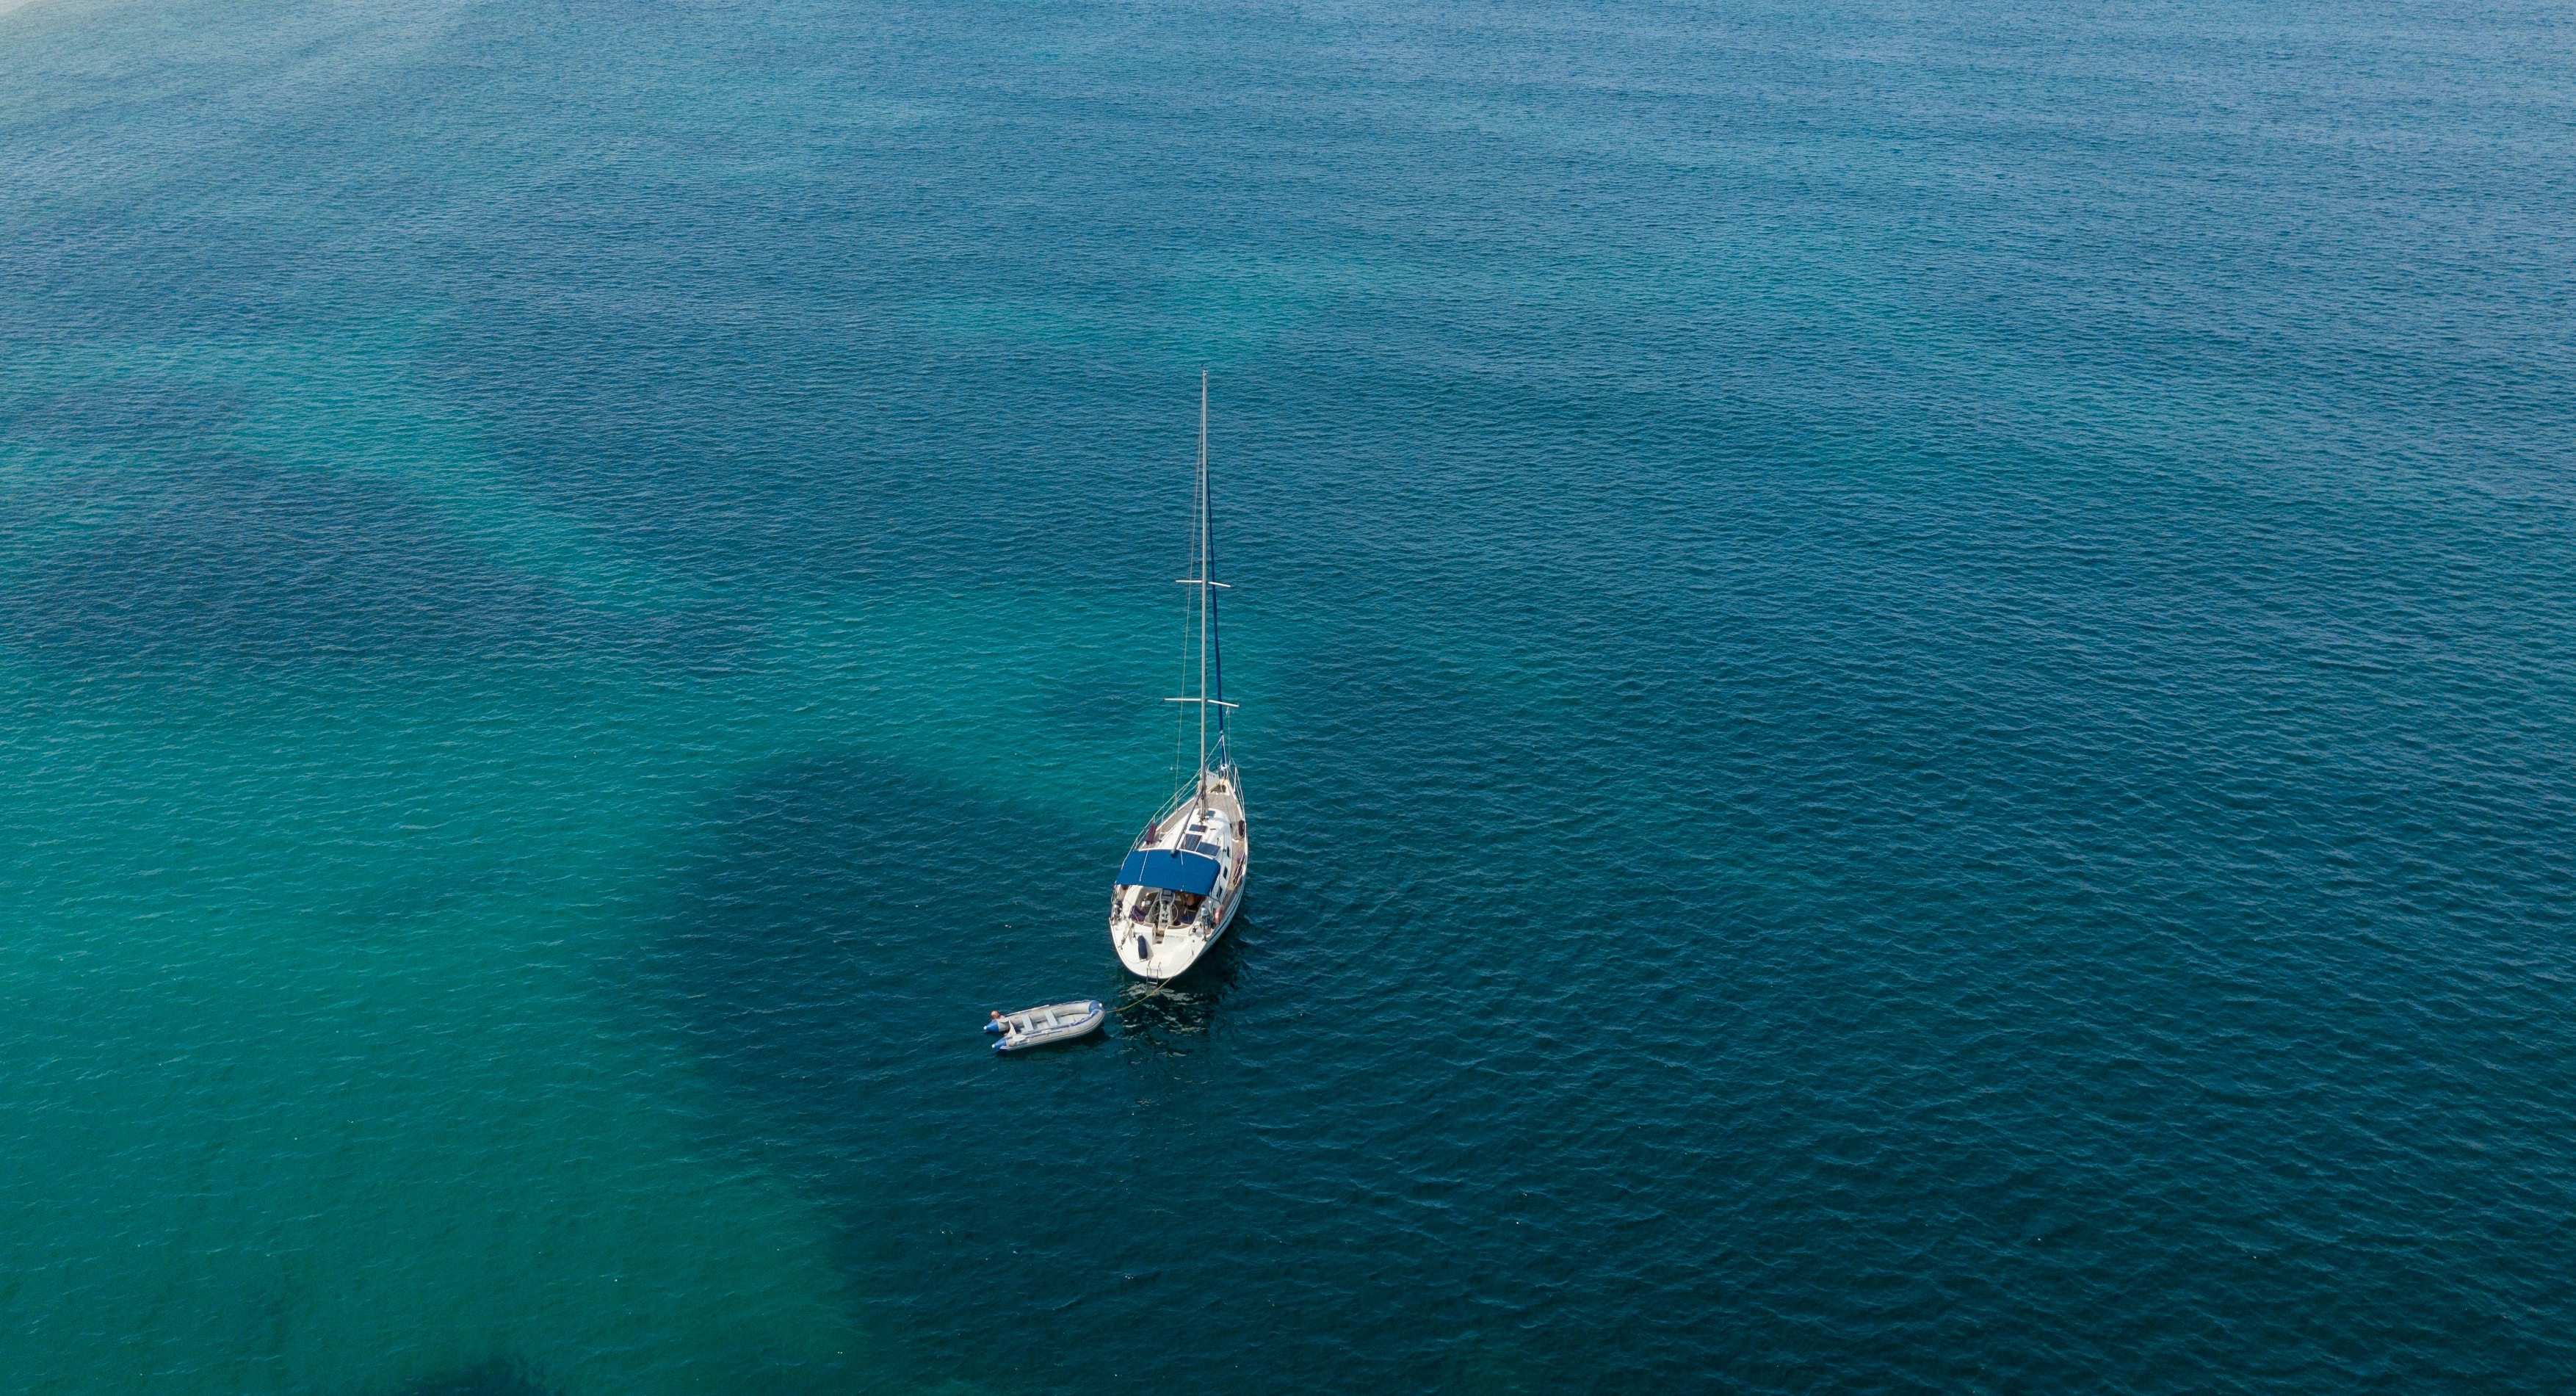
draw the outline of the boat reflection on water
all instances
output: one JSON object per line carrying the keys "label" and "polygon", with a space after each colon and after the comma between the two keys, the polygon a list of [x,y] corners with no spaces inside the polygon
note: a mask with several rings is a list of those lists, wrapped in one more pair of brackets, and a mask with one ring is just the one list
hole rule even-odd
{"label": "boat reflection on water", "polygon": [[1164,983],[1131,982],[1112,1006],[1120,1039],[1152,1053],[1186,1056],[1212,1030],[1219,1005],[1240,978],[1246,935],[1256,925],[1248,914],[1241,918],[1238,932],[1219,941],[1185,974]]}

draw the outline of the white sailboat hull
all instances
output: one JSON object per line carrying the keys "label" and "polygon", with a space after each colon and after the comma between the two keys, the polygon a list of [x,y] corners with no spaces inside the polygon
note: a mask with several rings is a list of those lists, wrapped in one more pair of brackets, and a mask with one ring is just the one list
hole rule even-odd
{"label": "white sailboat hull", "polygon": [[1240,909],[1249,863],[1248,831],[1239,796],[1229,774],[1210,780],[1206,797],[1189,799],[1136,842],[1130,853],[1192,854],[1213,859],[1218,867],[1215,883],[1203,899],[1148,886],[1120,885],[1113,899],[1109,927],[1112,943],[1124,968],[1138,977],[1158,981],[1176,977],[1203,959],[1226,934]]}
{"label": "white sailboat hull", "polygon": [[1146,828],[1121,864],[1108,921],[1113,946],[1125,968],[1142,978],[1164,982],[1190,969],[1223,938],[1238,910],[1248,873],[1248,831],[1239,782],[1226,739],[1224,714],[1235,706],[1223,700],[1217,625],[1217,593],[1228,585],[1215,579],[1209,502],[1206,376],[1203,371],[1196,490],[1193,505],[1192,576],[1175,580],[1193,588],[1190,613],[1196,629],[1196,694],[1169,700],[1197,706],[1199,748],[1194,779]]}

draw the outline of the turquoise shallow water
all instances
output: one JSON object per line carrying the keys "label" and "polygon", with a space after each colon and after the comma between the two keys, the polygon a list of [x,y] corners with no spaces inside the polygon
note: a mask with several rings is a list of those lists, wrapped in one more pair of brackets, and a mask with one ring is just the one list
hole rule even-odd
{"label": "turquoise shallow water", "polygon": [[[27,1392],[2109,1391],[2567,1391],[2576,1381],[2576,1229],[2576,27],[2550,6],[2090,7],[197,4],[35,0],[0,34],[0,1386]],[[1260,841],[1248,910],[1214,964],[1103,1042],[997,1062],[974,1030],[986,1008],[1120,987],[1100,922],[1114,860],[1164,790],[1197,369],[1209,367],[1238,742]]]}

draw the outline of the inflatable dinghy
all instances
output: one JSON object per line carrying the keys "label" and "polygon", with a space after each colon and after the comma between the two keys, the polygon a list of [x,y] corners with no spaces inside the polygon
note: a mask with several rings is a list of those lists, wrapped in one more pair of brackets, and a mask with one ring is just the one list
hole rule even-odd
{"label": "inflatable dinghy", "polygon": [[987,1033],[999,1033],[999,1040],[992,1045],[995,1052],[1008,1053],[1080,1038],[1099,1029],[1107,1017],[1104,1004],[1097,1000],[1068,1002],[1037,1007],[1003,1015],[986,1026]]}

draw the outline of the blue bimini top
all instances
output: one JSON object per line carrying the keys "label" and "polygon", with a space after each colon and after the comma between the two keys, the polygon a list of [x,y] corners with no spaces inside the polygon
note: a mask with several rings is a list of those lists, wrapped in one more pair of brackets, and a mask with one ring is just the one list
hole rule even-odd
{"label": "blue bimini top", "polygon": [[1137,850],[1127,855],[1117,879],[1118,886],[1141,886],[1201,896],[1207,896],[1214,886],[1220,870],[1218,860],[1201,854],[1154,850]]}

